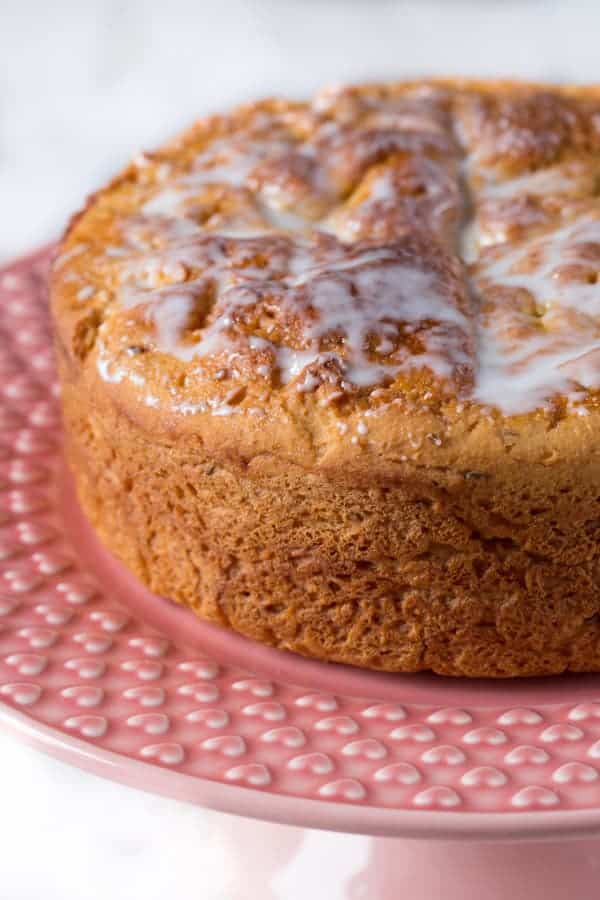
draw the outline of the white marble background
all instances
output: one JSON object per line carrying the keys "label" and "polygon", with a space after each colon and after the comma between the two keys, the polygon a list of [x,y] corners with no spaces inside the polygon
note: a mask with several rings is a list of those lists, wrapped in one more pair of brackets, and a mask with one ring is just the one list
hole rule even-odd
{"label": "white marble background", "polygon": [[328,81],[426,73],[485,74],[579,80],[600,80],[598,53],[600,5],[596,0],[299,0],[167,0],[0,0],[0,261],[58,234],[68,213],[79,205],[85,194],[99,184],[140,147],[152,145],[199,114],[256,95],[290,92],[301,95]]}
{"label": "white marble background", "polygon": [[[325,82],[428,73],[514,76],[600,82],[600,3],[596,0],[291,0],[167,0],[0,0],[0,262],[57,235],[70,211],[140,147],[150,146],[201,113],[259,94],[305,93]],[[297,837],[298,852],[273,871],[252,856],[248,842],[289,841],[290,831],[235,824],[235,820],[110,784],[52,762],[2,736],[0,742],[0,900],[123,900],[131,898],[182,900],[297,900],[309,894],[316,900],[346,900],[350,874],[362,866],[369,846],[365,839],[330,835]]]}

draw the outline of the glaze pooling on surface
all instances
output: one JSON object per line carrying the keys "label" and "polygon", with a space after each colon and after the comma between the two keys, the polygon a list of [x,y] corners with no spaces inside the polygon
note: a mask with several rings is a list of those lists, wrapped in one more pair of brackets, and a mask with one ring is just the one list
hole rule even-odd
{"label": "glaze pooling on surface", "polygon": [[600,373],[600,290],[598,286],[598,267],[600,263],[600,219],[588,215],[581,217],[549,234],[541,235],[516,248],[501,246],[488,252],[477,265],[475,286],[481,298],[481,310],[479,348],[485,363],[480,367],[475,396],[484,403],[495,404],[499,392],[503,395],[503,409],[512,413],[527,412],[533,401],[537,407],[547,399],[549,390],[577,399],[598,388]]}
{"label": "glaze pooling on surface", "polygon": [[[511,414],[552,406],[560,395],[579,408],[600,386],[596,339],[600,290],[595,274],[600,252],[598,184],[599,102],[567,92],[505,88],[496,95],[470,86],[418,85],[327,89],[309,103],[265,102],[205,121],[156,154],[141,154],[114,192],[110,238],[91,249],[69,248],[57,263],[58,278],[68,258],[69,275],[77,285],[76,301],[97,311],[97,365],[102,378],[112,379],[115,367],[131,382],[136,360],[127,356],[127,346],[139,342],[146,353],[168,355],[214,386],[194,408],[214,412],[228,407],[227,394],[254,377],[259,383],[252,400],[235,403],[238,413],[260,406],[260,379],[265,389],[298,390],[325,403],[350,395],[369,396],[379,387],[432,389]],[[114,321],[121,337],[108,348],[101,338]],[[172,383],[169,390],[176,408],[190,400]],[[77,267],[78,251],[86,261],[86,270]],[[105,296],[97,299],[96,275]]]}
{"label": "glaze pooling on surface", "polygon": [[[262,792],[260,813],[271,817],[270,804],[282,797],[341,805],[344,810],[334,827],[361,827],[349,811],[359,807],[371,816],[395,810],[394,826],[366,823],[364,829],[407,831],[427,811],[445,815],[498,812],[498,828],[506,814],[599,809],[600,705],[597,700],[597,677],[567,688],[532,686],[525,702],[520,688],[506,688],[501,698],[490,688],[467,689],[456,682],[391,678],[309,662],[252,645],[251,655],[241,638],[221,636],[181,609],[168,627],[151,625],[139,611],[174,610],[117,569],[105,554],[93,563],[78,550],[83,525],[65,505],[60,426],[46,306],[47,254],[0,274],[0,420],[3,428],[0,449],[0,712],[4,720],[19,722],[25,713],[28,728],[54,748],[57,740],[87,766],[106,757],[105,770],[151,788],[157,771],[171,773],[159,788],[180,798],[203,796],[198,784],[235,785]],[[207,649],[220,641],[229,647],[227,660]],[[146,780],[139,781],[139,762],[148,766]]]}

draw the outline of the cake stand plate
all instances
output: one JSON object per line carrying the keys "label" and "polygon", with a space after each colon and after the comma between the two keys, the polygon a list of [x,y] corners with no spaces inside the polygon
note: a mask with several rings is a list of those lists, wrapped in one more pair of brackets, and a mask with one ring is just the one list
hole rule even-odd
{"label": "cake stand plate", "polygon": [[[149,593],[101,547],[78,507],[62,455],[60,421],[47,304],[47,274],[51,250],[45,249],[0,271],[0,722],[54,755],[88,770],[150,791],[273,822],[377,836],[363,896],[372,900],[403,896],[408,883],[414,897],[433,897],[443,884],[445,898],[562,897],[574,889],[578,900],[596,896],[593,885],[600,853],[600,677],[588,676],[493,683],[444,679],[433,676],[395,676],[318,663],[266,648],[197,620],[191,613]],[[418,838],[418,844],[388,838]]]}

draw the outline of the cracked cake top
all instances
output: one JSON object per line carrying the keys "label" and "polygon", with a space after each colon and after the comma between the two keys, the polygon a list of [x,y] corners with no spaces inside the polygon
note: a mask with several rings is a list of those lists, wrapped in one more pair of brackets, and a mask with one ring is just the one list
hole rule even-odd
{"label": "cracked cake top", "polygon": [[466,82],[415,82],[326,89],[308,103],[267,100],[205,119],[156,152],[142,154],[73,220],[55,260],[52,291],[59,343],[70,359],[128,395],[141,417],[164,412],[169,422],[185,419],[203,432],[209,421],[239,433],[241,415],[254,435],[274,420],[304,421],[318,444],[330,433],[362,445],[378,420],[415,450],[406,415],[434,448],[445,441],[448,422],[491,420],[502,425],[534,416],[547,424],[595,413],[600,376],[600,90]]}

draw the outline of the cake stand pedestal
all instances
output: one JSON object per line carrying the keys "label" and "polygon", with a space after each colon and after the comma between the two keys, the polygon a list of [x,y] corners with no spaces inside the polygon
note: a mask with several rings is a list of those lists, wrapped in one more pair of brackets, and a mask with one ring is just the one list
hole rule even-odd
{"label": "cake stand pedestal", "polygon": [[600,873],[600,841],[594,840],[530,843],[418,842],[391,841],[387,839],[376,839],[373,843],[373,850],[369,869],[357,879],[359,893],[347,895],[352,900],[362,897],[372,900],[403,900],[408,896],[422,900],[442,897],[448,900],[557,900],[573,897],[579,900],[595,900],[598,896],[598,880]]}
{"label": "cake stand pedestal", "polygon": [[[239,849],[245,897],[266,895],[267,873],[288,858],[302,867],[311,828],[366,836],[368,851],[343,889],[348,899],[389,900],[400,897],[493,900],[497,898],[596,898],[600,853],[600,679],[592,676],[505,683],[462,682],[428,676],[391,676],[313,662],[265,648],[199,621],[192,614],[150,594],[100,546],[78,507],[62,456],[60,420],[46,297],[49,250],[43,250],[0,271],[0,722],[46,751],[83,768],[141,788],[279,825],[248,828]],[[256,889],[248,892],[250,871],[258,878]]]}
{"label": "cake stand pedestal", "polygon": [[246,900],[257,897],[281,900],[297,900],[306,895],[333,900],[438,900],[561,900],[571,897],[581,900],[597,900],[600,863],[600,841],[591,839],[510,843],[492,841],[436,841],[338,836],[267,823],[252,823],[247,820],[230,819],[219,836],[221,843],[231,849],[233,877],[230,900]]}

